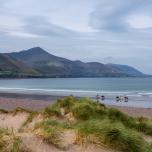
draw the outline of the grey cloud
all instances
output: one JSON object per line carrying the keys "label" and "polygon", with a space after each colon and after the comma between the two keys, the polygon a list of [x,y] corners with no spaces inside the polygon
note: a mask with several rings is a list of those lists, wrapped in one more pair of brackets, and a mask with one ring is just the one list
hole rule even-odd
{"label": "grey cloud", "polygon": [[34,17],[29,17],[24,20],[25,24],[23,27],[24,30],[28,32],[42,36],[58,37],[62,37],[66,36],[67,37],[72,36],[70,37],[77,36],[78,34],[78,33],[74,31],[58,26],[48,21],[45,17],[39,16],[32,16]]}
{"label": "grey cloud", "polygon": [[97,6],[97,7],[90,15],[90,25],[96,29],[101,30],[107,30],[115,32],[123,31],[127,31],[132,30],[131,26],[128,24],[127,19],[129,15],[132,15],[141,12],[145,12],[149,14],[152,13],[152,9],[151,2],[148,0],[147,1],[143,0],[123,0],[107,1],[103,0],[101,4]]}

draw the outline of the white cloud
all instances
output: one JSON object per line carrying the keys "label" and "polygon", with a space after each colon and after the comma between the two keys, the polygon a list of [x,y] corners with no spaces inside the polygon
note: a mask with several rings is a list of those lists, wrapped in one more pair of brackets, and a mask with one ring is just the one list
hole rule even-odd
{"label": "white cloud", "polygon": [[150,17],[151,16],[140,14],[142,15],[138,14],[137,15],[133,15],[128,18],[128,22],[130,25],[132,27],[136,29],[141,29],[152,28],[152,16]]}
{"label": "white cloud", "polygon": [[39,38],[39,35],[29,33],[21,32],[16,31],[18,32],[15,31],[11,31],[6,33],[8,34],[6,35],[10,36],[24,38]]}

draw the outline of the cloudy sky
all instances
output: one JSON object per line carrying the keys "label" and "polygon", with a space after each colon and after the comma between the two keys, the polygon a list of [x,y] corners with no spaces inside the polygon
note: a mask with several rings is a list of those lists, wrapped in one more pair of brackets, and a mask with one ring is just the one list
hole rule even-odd
{"label": "cloudy sky", "polygon": [[39,46],[47,50],[52,54],[68,58],[74,60],[93,61],[97,61],[105,63],[118,63],[132,65],[146,73],[152,73],[152,0],[0,0],[0,52],[4,52],[17,51],[37,46]]}

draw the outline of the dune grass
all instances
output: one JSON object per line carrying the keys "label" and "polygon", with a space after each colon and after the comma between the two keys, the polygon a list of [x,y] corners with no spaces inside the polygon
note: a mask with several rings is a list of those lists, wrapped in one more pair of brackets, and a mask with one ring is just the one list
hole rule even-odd
{"label": "dune grass", "polygon": [[[75,141],[78,145],[91,143],[100,145],[124,152],[152,152],[152,143],[146,142],[142,135],[147,136],[147,135],[152,137],[152,120],[140,117],[141,118],[134,118],[127,115],[114,108],[107,108],[104,104],[95,102],[88,98],[76,98],[72,96],[68,97],[60,100],[44,109],[42,112],[34,112],[30,111],[20,108],[16,109],[13,113],[16,114],[19,112],[25,112],[29,113],[29,116],[23,125],[24,128],[30,123],[37,114],[41,114],[43,117],[43,121],[36,123],[34,128],[32,129],[32,133],[36,135],[42,139],[48,144],[52,144],[57,147],[64,149],[61,141],[61,137],[64,132],[68,130],[73,130],[76,134],[76,141]],[[20,138],[14,135],[14,133],[6,129],[0,129],[0,152],[19,152],[20,142]],[[73,118],[72,121],[69,121],[68,117],[69,113]]]}
{"label": "dune grass", "polygon": [[0,113],[8,113],[8,111],[3,109],[0,109]]}
{"label": "dune grass", "polygon": [[149,120],[148,120],[144,118],[134,118],[127,115],[123,113],[116,109],[112,108],[111,107],[108,111],[108,115],[111,120],[118,121],[122,122],[126,127],[137,130],[137,131],[142,132],[145,134],[152,136],[152,124],[149,123]]}
{"label": "dune grass", "polygon": [[21,151],[20,146],[21,141],[20,138],[15,135],[14,132],[7,129],[0,128],[0,152],[19,152]]}
{"label": "dune grass", "polygon": [[69,123],[65,122],[60,122],[56,120],[46,119],[48,120],[45,120],[41,122],[36,124],[35,126],[35,130],[38,130],[37,135],[43,139],[43,141],[45,141],[46,142],[54,145],[58,148],[62,148],[62,149],[64,148],[61,143],[61,135],[65,129],[70,129],[71,127],[71,125]]}
{"label": "dune grass", "polygon": [[77,125],[78,135],[77,142],[83,143],[83,141],[87,141],[87,137],[90,141],[90,137],[97,137],[95,142],[98,144],[104,144],[114,149],[120,150],[124,152],[151,152],[150,145],[144,141],[144,139],[136,132],[130,129],[125,128],[121,123],[112,122],[106,119],[101,121],[99,120],[89,120],[81,123]]}
{"label": "dune grass", "polygon": [[44,111],[49,115],[55,114],[57,117],[61,117],[61,108],[65,109],[65,114],[70,113],[72,113],[75,118],[77,121],[76,122],[72,127],[78,132],[77,143],[82,143],[85,141],[90,141],[95,142],[99,144],[104,144],[114,149],[118,149],[124,152],[130,151],[128,152],[152,152],[152,150],[151,145],[145,141],[142,137],[140,133],[141,132],[146,135],[152,135],[152,128],[151,121],[147,119],[143,118],[134,118],[127,115],[114,108],[108,108],[104,105],[100,103],[97,103],[87,98],[84,98],[78,99],[72,96],[69,97],[65,98],[66,99],[58,100],[55,104],[51,106],[46,108]]}

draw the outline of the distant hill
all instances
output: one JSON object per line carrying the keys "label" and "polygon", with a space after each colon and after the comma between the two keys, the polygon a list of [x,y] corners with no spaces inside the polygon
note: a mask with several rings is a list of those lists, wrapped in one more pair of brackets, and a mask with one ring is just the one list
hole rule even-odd
{"label": "distant hill", "polygon": [[73,61],[60,57],[55,56],[51,54],[39,47],[35,47],[28,50],[24,50],[19,52],[16,52],[1,54],[0,55],[6,58],[11,62],[0,60],[1,64],[6,63],[8,63],[3,66],[3,70],[7,70],[8,66],[13,70],[17,70],[19,74],[20,73],[24,73],[25,77],[29,75],[31,76],[38,77],[122,77],[143,76],[143,74],[134,68],[126,65],[106,64],[104,64],[96,62],[91,62],[85,63],[81,61]]}
{"label": "distant hill", "polygon": [[139,76],[143,76],[144,74],[138,70],[130,66],[126,65],[112,64],[107,64],[110,66],[114,68],[120,69],[119,70],[123,73],[127,73],[128,75],[138,77]]}
{"label": "distant hill", "polygon": [[29,75],[33,76],[39,74],[38,72],[25,64],[17,60],[3,54],[0,54],[0,77],[18,77],[31,76]]}

